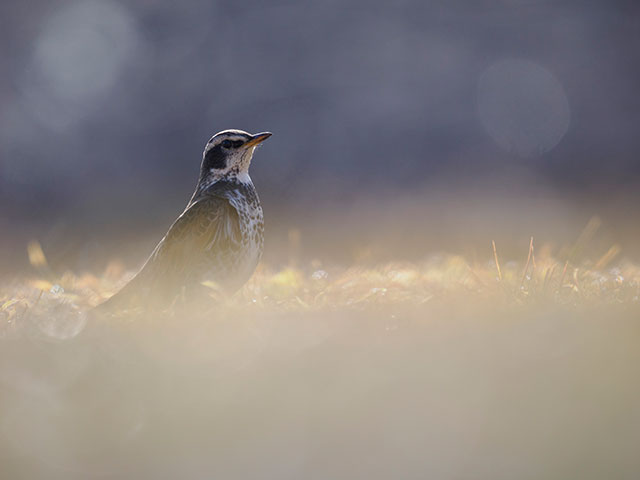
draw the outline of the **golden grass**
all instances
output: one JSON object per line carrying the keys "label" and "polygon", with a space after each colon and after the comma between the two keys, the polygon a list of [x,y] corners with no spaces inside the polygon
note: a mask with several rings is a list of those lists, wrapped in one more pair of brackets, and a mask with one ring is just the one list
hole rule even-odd
{"label": "golden grass", "polygon": [[[614,245],[597,260],[584,260],[578,264],[573,259],[576,248],[566,249],[566,258],[554,258],[546,247],[536,256],[532,237],[528,251],[522,262],[500,260],[499,247],[492,241],[491,249],[494,259],[473,263],[459,255],[435,255],[420,263],[388,263],[376,266],[324,267],[317,260],[308,264],[274,269],[262,264],[246,286],[232,298],[214,301],[198,311],[205,315],[214,312],[323,312],[340,310],[375,311],[415,311],[427,304],[463,304],[493,308],[518,305],[555,304],[574,306],[588,306],[610,304],[636,304],[640,295],[640,266],[627,262],[612,263],[620,250]],[[0,290],[0,318],[3,332],[19,326],[21,321],[33,314],[46,315],[48,309],[66,309],[79,315],[108,298],[126,283],[134,274],[117,261],[112,261],[101,274],[66,272],[58,276],[48,269],[46,258],[39,244],[35,241],[28,244],[28,253],[35,272],[30,278],[5,284]],[[590,235],[588,226],[581,238]]]}
{"label": "golden grass", "polygon": [[94,322],[84,312],[116,292],[133,274],[116,260],[98,274],[54,273],[37,243],[30,244],[35,273],[28,279],[10,281],[0,287],[0,388],[3,392],[0,414],[0,460],[9,478],[403,478],[403,472],[415,472],[410,478],[585,478],[637,477],[640,467],[635,447],[639,440],[637,416],[640,393],[636,379],[640,266],[616,259],[616,247],[593,259],[583,259],[575,246],[552,255],[550,248],[535,248],[534,239],[517,262],[500,253],[500,241],[487,245],[484,261],[474,261],[458,255],[436,255],[417,263],[389,263],[346,267],[310,262],[275,269],[262,264],[247,285],[232,298],[154,317],[125,315]]}

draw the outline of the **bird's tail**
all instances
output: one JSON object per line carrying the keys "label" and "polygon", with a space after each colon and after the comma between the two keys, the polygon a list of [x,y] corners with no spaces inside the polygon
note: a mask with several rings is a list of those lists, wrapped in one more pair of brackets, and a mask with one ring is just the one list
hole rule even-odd
{"label": "bird's tail", "polygon": [[112,315],[143,308],[145,299],[141,287],[140,275],[137,275],[119,291],[103,302],[92,309],[92,312],[99,315]]}

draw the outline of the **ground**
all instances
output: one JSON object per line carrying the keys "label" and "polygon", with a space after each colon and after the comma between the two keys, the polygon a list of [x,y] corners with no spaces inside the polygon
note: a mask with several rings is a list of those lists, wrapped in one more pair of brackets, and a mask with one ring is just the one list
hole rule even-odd
{"label": "ground", "polygon": [[636,478],[640,471],[636,447],[640,439],[640,389],[636,369],[639,361],[640,267],[616,258],[615,247],[593,261],[552,257],[548,252],[524,251],[521,261],[502,261],[498,242],[481,263],[450,255],[431,256],[423,262],[344,267],[309,261],[275,269],[263,264],[245,288],[234,297],[185,314],[184,308],[151,318],[140,315],[95,319],[84,312],[117,290],[133,273],[114,261],[99,275],[52,274],[37,243],[29,247],[34,274],[5,282],[0,292],[0,391],[0,461],[10,478],[288,478],[295,479],[454,478],[493,479],[560,478]]}

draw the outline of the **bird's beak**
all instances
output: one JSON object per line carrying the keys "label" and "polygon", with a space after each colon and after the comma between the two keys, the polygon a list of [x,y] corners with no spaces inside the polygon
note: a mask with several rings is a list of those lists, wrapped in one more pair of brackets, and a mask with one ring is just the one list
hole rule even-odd
{"label": "bird's beak", "polygon": [[252,138],[246,143],[245,143],[244,147],[252,147],[257,145],[262,142],[268,138],[273,134],[269,132],[263,132],[253,135]]}

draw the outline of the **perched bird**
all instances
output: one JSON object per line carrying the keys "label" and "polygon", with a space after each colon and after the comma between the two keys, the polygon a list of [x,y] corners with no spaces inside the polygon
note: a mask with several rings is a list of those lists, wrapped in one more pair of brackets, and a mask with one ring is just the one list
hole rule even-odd
{"label": "perched bird", "polygon": [[166,308],[175,302],[178,297],[185,299],[196,298],[204,290],[203,283],[216,284],[222,292],[232,293],[241,287],[252,275],[261,257],[263,248],[263,211],[256,191],[248,172],[255,147],[272,135],[266,132],[253,135],[240,130],[225,130],[214,135],[205,146],[199,177],[195,191],[185,209],[158,244],[138,274],[116,294],[98,307],[98,311],[109,311],[114,312],[136,308]]}

